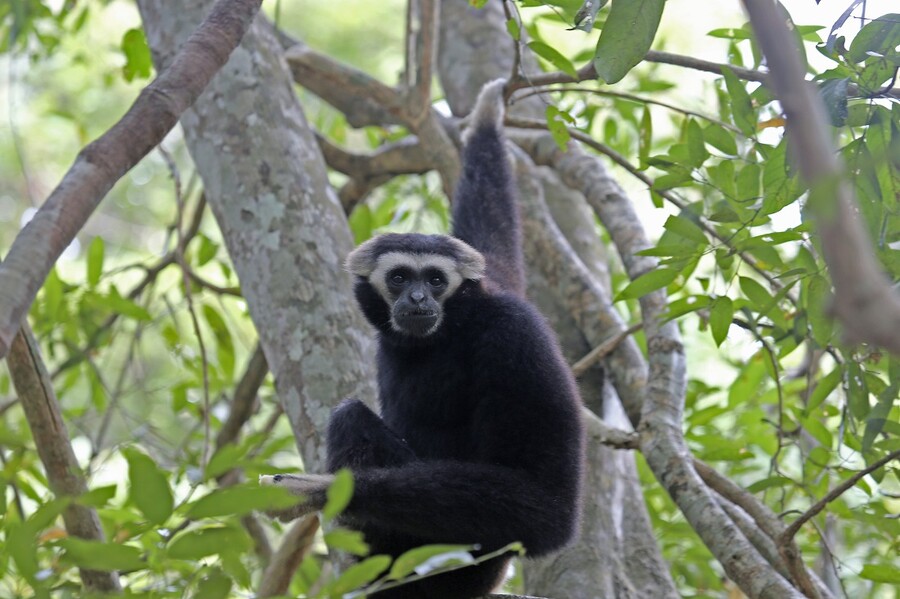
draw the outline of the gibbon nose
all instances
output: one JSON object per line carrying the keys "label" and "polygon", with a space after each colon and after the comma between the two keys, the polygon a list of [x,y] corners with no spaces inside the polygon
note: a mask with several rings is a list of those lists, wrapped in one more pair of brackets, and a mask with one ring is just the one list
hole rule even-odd
{"label": "gibbon nose", "polygon": [[422,302],[425,298],[424,292],[420,290],[413,290],[410,294],[410,299],[417,304]]}

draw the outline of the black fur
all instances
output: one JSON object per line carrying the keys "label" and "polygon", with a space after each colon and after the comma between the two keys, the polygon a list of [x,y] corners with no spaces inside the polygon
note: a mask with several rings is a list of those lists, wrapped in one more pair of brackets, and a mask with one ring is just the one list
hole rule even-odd
{"label": "black fur", "polygon": [[[487,280],[467,280],[443,304],[444,318],[438,330],[427,337],[410,337],[391,329],[389,307],[365,277],[359,276],[354,290],[361,309],[379,333],[378,374],[381,418],[357,400],[347,400],[334,411],[327,434],[329,469],[352,468],[356,489],[344,517],[346,523],[363,531],[374,552],[397,555],[411,548],[430,543],[478,544],[482,553],[491,552],[513,541],[522,541],[529,556],[541,556],[565,546],[577,529],[583,441],[578,393],[571,374],[543,317],[521,297],[524,284],[518,217],[502,133],[493,122],[479,122],[476,108],[475,125],[464,152],[464,172],[454,206],[454,234],[484,254],[487,261]],[[466,599],[490,592],[502,578],[509,559],[503,556],[476,567],[465,568],[375,595],[383,598]],[[385,241],[403,251],[452,254],[444,236],[395,235]]]}

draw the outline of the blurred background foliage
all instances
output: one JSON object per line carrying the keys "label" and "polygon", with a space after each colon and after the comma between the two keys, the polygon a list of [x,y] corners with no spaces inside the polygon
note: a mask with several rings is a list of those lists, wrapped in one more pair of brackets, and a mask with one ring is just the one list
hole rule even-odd
{"label": "blurred background foliage", "polygon": [[[254,588],[260,565],[238,520],[251,499],[234,499],[232,511],[196,512],[223,472],[238,466],[251,481],[259,474],[300,468],[289,429],[281,419],[270,380],[265,383],[256,413],[240,440],[204,460],[256,341],[252,324],[213,218],[204,211],[201,186],[177,131],[120,182],[53,270],[31,311],[31,321],[44,351],[78,456],[90,474],[91,495],[84,501],[98,507],[108,540],[131,548],[125,553],[86,551],[59,529],[58,514],[5,368],[0,371],[0,596],[79,595],[75,566],[98,556],[126,573],[129,588],[153,597],[243,595]],[[767,89],[729,74],[719,77],[643,62],[614,87],[589,82],[544,96],[550,119],[563,119],[612,148],[656,181],[651,193],[619,166],[614,171],[635,199],[658,246],[647,252],[662,259],[660,269],[631,283],[620,269],[613,277],[619,307],[630,321],[638,320],[637,297],[665,285],[670,293],[670,311],[685,333],[689,370],[685,431],[694,453],[760,497],[779,514],[798,514],[857,469],[900,447],[900,362],[872,348],[843,346],[827,314],[830,284],[803,209],[805,194],[790,165],[781,116]],[[13,0],[0,6],[0,252],[7,250],[16,233],[63,175],[79,150],[118,119],[153,74],[136,7],[126,0]],[[832,113],[834,130],[878,254],[893,281],[900,279],[900,102],[874,93],[896,81],[900,32],[897,14],[867,25],[851,18],[829,42],[830,20],[797,23],[810,64]],[[797,535],[805,555],[819,557],[850,597],[896,598],[900,579],[900,486],[896,464],[863,479]],[[404,2],[338,2],[267,2],[265,9],[281,28],[315,48],[393,84],[403,64]],[[653,47],[750,68],[760,68],[760,56],[736,6],[706,6],[701,15],[689,1],[671,1]],[[448,228],[448,206],[435,175],[396,178],[356,208],[349,219],[358,242],[384,230],[439,232]],[[640,463],[645,495],[663,551],[684,596],[724,596],[728,586],[719,567],[647,469]],[[581,2],[524,0],[519,7],[529,38],[556,51],[533,47],[547,70],[565,70],[590,61],[607,12],[601,10],[593,32],[569,31]],[[360,151],[406,134],[405,130],[351,129],[340,114],[301,89],[297,90],[312,125],[336,143]],[[176,226],[187,232],[185,258],[193,275],[188,286],[204,344],[196,336],[176,255]],[[291,591],[317,590],[322,558],[308,557]],[[186,206],[179,223],[175,180]],[[357,541],[333,537],[335,546],[353,546]]]}

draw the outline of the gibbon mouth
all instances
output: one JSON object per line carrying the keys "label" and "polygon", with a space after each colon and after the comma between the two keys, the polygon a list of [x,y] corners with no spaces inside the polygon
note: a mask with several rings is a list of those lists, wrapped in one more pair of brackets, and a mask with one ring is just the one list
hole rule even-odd
{"label": "gibbon mouth", "polygon": [[404,313],[402,316],[406,318],[432,318],[435,316],[435,312],[431,310],[414,310]]}

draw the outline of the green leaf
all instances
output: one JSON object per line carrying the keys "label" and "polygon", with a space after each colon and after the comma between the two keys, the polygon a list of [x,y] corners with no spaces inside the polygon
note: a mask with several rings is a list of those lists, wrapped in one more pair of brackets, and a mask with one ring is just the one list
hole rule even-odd
{"label": "green leaf", "polygon": [[650,150],[652,149],[653,135],[653,129],[651,111],[649,106],[645,106],[640,123],[639,142],[639,160],[642,168],[646,168]]}
{"label": "green leaf", "polygon": [[26,580],[33,582],[39,570],[35,548],[36,542],[34,531],[24,523],[12,521],[5,526],[5,534],[4,552],[11,556],[21,574]]}
{"label": "green leaf", "polygon": [[117,489],[117,485],[113,484],[92,489],[79,497],[76,502],[80,505],[94,507],[103,507],[115,496]]}
{"label": "green leaf", "polygon": [[860,577],[869,580],[876,582],[894,584],[900,584],[900,569],[896,566],[885,564],[880,565],[870,564],[866,564],[860,573]]}
{"label": "green leaf", "polygon": [[791,479],[781,476],[772,476],[756,482],[747,487],[748,492],[755,493],[774,487],[782,487],[791,485],[794,483]]}
{"label": "green leaf", "polygon": [[689,119],[687,125],[685,133],[685,141],[687,146],[690,166],[698,169],[709,156],[704,144],[704,140],[703,131],[695,119]]}
{"label": "green leaf", "polygon": [[105,247],[103,238],[99,236],[95,236],[88,247],[87,258],[87,283],[92,289],[98,284],[102,275],[104,258]]}
{"label": "green leaf", "polygon": [[710,329],[717,347],[720,346],[726,337],[732,321],[734,312],[732,300],[724,295],[715,299],[710,309]]}
{"label": "green leaf", "polygon": [[[152,320],[152,317],[146,309],[130,300],[122,297],[115,286],[111,286],[108,294],[104,296],[98,296],[99,302],[108,310],[119,314],[128,318],[144,322]],[[86,294],[85,299],[89,299]]]}
{"label": "green leaf", "polygon": [[354,486],[352,474],[349,469],[341,469],[335,475],[334,482],[331,484],[326,493],[327,500],[322,512],[322,516],[326,521],[332,519],[344,511],[352,498]]}
{"label": "green leaf", "polygon": [[884,15],[866,24],[854,38],[847,53],[846,58],[851,62],[856,63],[864,61],[868,57],[870,52],[880,55],[886,55],[900,45],[900,14],[895,13]]}
{"label": "green leaf", "polygon": [[848,90],[849,78],[844,78],[840,79],[830,79],[824,82],[819,85],[819,95],[823,101],[827,109],[831,125],[835,127],[840,127],[845,124],[848,116]]}
{"label": "green leaf", "polygon": [[152,68],[152,61],[149,47],[142,29],[135,28],[129,30],[124,34],[121,45],[126,61],[123,67],[123,75],[126,81],[131,81],[136,78],[141,79],[145,79],[150,77]]}
{"label": "green leaf", "polygon": [[748,137],[752,137],[755,133],[757,120],[755,111],[752,104],[752,101],[743,84],[730,68],[723,67],[722,72],[726,86],[727,91],[731,101],[732,112],[735,125]]}
{"label": "green leaf", "polygon": [[205,234],[199,234],[200,240],[200,246],[197,253],[197,266],[202,266],[206,264],[215,257],[218,252],[219,245],[210,239]]}
{"label": "green leaf", "polygon": [[602,29],[595,52],[593,63],[599,78],[609,84],[618,82],[636,65],[643,60],[651,46],[658,28],[665,4],[665,0],[617,0],[611,4],[610,12]]}
{"label": "green leaf", "polygon": [[373,581],[391,565],[391,557],[386,555],[375,555],[349,567],[328,589],[329,596],[334,597],[339,597],[349,592],[359,588]]}
{"label": "green leaf", "polygon": [[859,364],[855,362],[850,362],[847,366],[847,384],[848,404],[852,415],[858,420],[863,421],[870,412],[869,394],[865,379]]}
{"label": "green leaf", "polygon": [[219,365],[225,375],[230,379],[234,377],[235,363],[235,355],[232,337],[229,329],[224,319],[214,307],[209,304],[203,304],[202,311],[204,316],[217,341],[216,353]]}
{"label": "green leaf", "polygon": [[519,26],[515,19],[508,19],[506,22],[506,28],[512,39],[518,42],[521,38],[521,34]]}
{"label": "green leaf", "polygon": [[[462,545],[427,545],[409,550],[396,558],[389,574],[390,579],[400,579],[414,572],[416,568],[434,558],[445,556],[450,559],[458,560],[462,563],[470,563],[473,559],[469,552],[473,547]],[[446,563],[446,559],[441,561]]]}
{"label": "green leaf", "polygon": [[536,54],[549,62],[558,69],[562,71],[574,79],[578,78],[577,71],[571,61],[554,48],[540,41],[532,41],[526,45]]}
{"label": "green leaf", "polygon": [[760,195],[760,174],[761,170],[759,165],[755,163],[748,163],[741,168],[735,179],[736,194],[734,199],[738,202],[749,202],[757,200]]}
{"label": "green leaf", "polygon": [[807,405],[806,412],[810,413],[823,403],[827,397],[837,386],[840,382],[842,377],[842,371],[840,366],[836,366],[828,375],[819,380],[818,384],[810,395]]}
{"label": "green leaf", "polygon": [[141,550],[136,547],[114,543],[104,543],[85,540],[73,537],[69,537],[58,541],[59,545],[66,551],[65,556],[80,568],[103,571],[132,571],[146,568],[147,564],[141,557]]}
{"label": "green leaf", "polygon": [[[236,466],[238,460],[242,458],[246,453],[246,449],[236,445],[229,444],[220,448],[212,457],[207,464],[204,475],[204,480],[209,480],[223,474]],[[180,393],[184,393],[185,391],[183,386],[179,385]],[[179,396],[178,404],[180,404],[182,400]]]}
{"label": "green leaf", "polygon": [[871,448],[879,434],[883,431],[888,420],[888,418],[900,390],[900,383],[896,382],[886,388],[878,394],[878,400],[875,406],[871,410],[866,420],[866,426],[862,444],[862,448],[863,452],[868,452]]}
{"label": "green leaf", "polygon": [[285,489],[274,486],[262,486],[254,484],[217,489],[189,505],[186,516],[193,520],[231,515],[243,515],[257,510],[282,509],[297,504],[297,498]]}
{"label": "green leaf", "polygon": [[363,556],[368,554],[370,550],[369,545],[365,542],[363,534],[358,531],[342,528],[336,528],[324,534],[324,541],[329,548],[337,549],[358,556]]}
{"label": "green leaf", "polygon": [[802,423],[803,427],[823,447],[827,449],[831,448],[833,441],[832,433],[828,429],[818,418],[818,416],[814,416],[806,419]]}
{"label": "green leaf", "polygon": [[739,280],[741,289],[745,296],[753,302],[755,310],[765,313],[772,303],[773,299],[771,295],[762,285],[752,278],[746,277],[740,277]]}
{"label": "green leaf", "polygon": [[614,301],[639,298],[661,288],[665,287],[671,283],[678,277],[680,270],[671,268],[658,268],[642,275],[633,281],[617,295]]}
{"label": "green leaf", "polygon": [[243,530],[229,527],[209,527],[183,532],[176,536],[168,546],[167,553],[170,558],[176,559],[197,560],[210,555],[225,553],[241,553],[249,549],[252,545],[251,541]]}
{"label": "green leaf", "polygon": [[738,149],[734,133],[719,125],[712,123],[703,129],[703,137],[705,142],[715,148],[727,155],[734,156],[738,155]]}
{"label": "green leaf", "polygon": [[57,268],[53,267],[48,275],[43,286],[44,302],[44,307],[45,315],[49,318],[54,318],[58,316],[63,301],[64,285],[58,274]]}
{"label": "green leaf", "polygon": [[693,220],[686,216],[682,215],[673,215],[668,217],[664,225],[665,229],[674,233],[699,245],[707,245],[708,241],[706,236],[703,231]]}
{"label": "green leaf", "polygon": [[165,474],[150,457],[133,447],[129,447],[121,450],[129,465],[129,498],[151,523],[162,526],[172,513],[174,504],[172,493]]}
{"label": "green leaf", "polygon": [[833,320],[828,314],[831,301],[831,286],[825,278],[818,275],[809,278],[806,300],[809,322],[813,339],[822,347],[826,347],[830,342],[833,330]]}
{"label": "green leaf", "polygon": [[575,122],[571,116],[552,105],[548,105],[546,109],[546,118],[548,130],[560,149],[565,150],[571,137],[566,124],[564,121]]}
{"label": "green leaf", "polygon": [[231,578],[227,576],[222,569],[216,567],[210,569],[208,573],[199,581],[194,599],[225,599],[229,597],[233,584]]}

